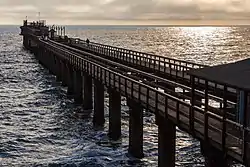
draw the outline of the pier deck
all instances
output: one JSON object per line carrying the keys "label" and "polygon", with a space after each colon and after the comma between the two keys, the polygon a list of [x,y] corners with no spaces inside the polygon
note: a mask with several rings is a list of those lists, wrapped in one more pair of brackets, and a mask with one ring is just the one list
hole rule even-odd
{"label": "pier deck", "polygon": [[[73,96],[77,103],[82,103],[84,109],[94,109],[93,121],[94,125],[102,126],[104,122],[103,92],[105,86],[110,94],[110,106],[109,111],[110,117],[109,136],[115,140],[121,136],[120,109],[120,100],[121,96],[126,97],[130,110],[129,153],[138,158],[143,157],[142,136],[143,132],[142,115],[143,110],[154,113],[159,131],[158,135],[159,149],[159,166],[174,166],[175,146],[175,126],[188,133],[201,141],[202,151],[206,158],[207,166],[226,166],[228,159],[232,159],[246,165],[250,165],[249,140],[249,130],[246,124],[240,124],[236,119],[237,88],[232,86],[209,81],[204,78],[194,77],[186,72],[195,68],[205,68],[206,66],[197,64],[129,50],[95,43],[88,43],[79,39],[68,38],[65,36],[56,37],[49,31],[43,31],[46,25],[39,25],[27,26],[27,22],[21,27],[24,38],[24,47],[34,53],[37,59],[57,77],[58,81],[62,81],[62,85],[69,87],[67,93]],[[219,103],[221,107],[214,107],[209,100]],[[94,85],[94,107],[92,96],[92,85]],[[233,109],[233,114],[227,111]],[[177,87],[183,91],[176,91]]]}
{"label": "pier deck", "polygon": [[[175,59],[156,55],[140,52],[112,46],[95,43],[90,42],[88,45],[85,40],[74,38],[70,38],[70,46],[87,51],[88,52],[99,55],[117,62],[121,62],[129,66],[130,66],[153,73],[158,76],[165,77],[176,82],[189,86],[191,85],[190,80],[190,75],[186,72],[192,69],[196,69],[203,68],[209,66],[194,63]],[[224,86],[210,82],[209,85],[209,89],[210,93],[216,96],[222,97]],[[196,87],[200,89],[200,90],[204,90],[205,86],[205,79],[196,79]],[[228,95],[231,101],[236,101],[236,90],[233,88],[229,88]]]}

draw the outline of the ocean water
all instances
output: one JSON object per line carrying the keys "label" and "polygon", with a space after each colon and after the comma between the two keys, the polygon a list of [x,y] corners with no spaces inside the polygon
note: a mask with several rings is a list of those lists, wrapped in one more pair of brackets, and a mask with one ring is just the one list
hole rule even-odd
{"label": "ocean water", "polygon": [[[104,128],[96,129],[92,126],[92,111],[83,111],[81,107],[74,104],[72,100],[68,99],[65,94],[67,90],[59,84],[51,74],[39,64],[32,54],[22,48],[22,38],[18,26],[0,26],[0,167],[18,166],[70,166],[97,167],[106,166],[110,167],[129,166],[144,166],[146,167],[157,166],[157,127],[154,122],[154,116],[149,113],[144,113],[144,148],[145,158],[140,160],[134,158],[127,154],[128,146],[128,109],[126,105],[126,100],[122,97],[122,136],[121,140],[114,142],[107,137],[108,127],[108,94],[105,95],[105,107],[106,123]],[[250,28],[246,27],[144,27],[128,26],[124,27],[116,26],[67,26],[67,35],[82,38],[88,38],[92,41],[156,54],[190,61],[203,64],[212,65],[236,61],[249,57],[250,35]],[[187,134],[177,129],[176,152],[176,166],[188,167],[199,166],[204,166],[204,159],[200,153],[199,142]]]}

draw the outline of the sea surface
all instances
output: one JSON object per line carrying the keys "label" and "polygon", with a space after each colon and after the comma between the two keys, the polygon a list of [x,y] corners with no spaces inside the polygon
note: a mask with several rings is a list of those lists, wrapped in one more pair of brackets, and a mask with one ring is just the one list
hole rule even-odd
{"label": "sea surface", "polygon": [[[19,35],[20,31],[18,26],[0,26],[0,167],[25,167],[31,166],[44,167],[49,166],[53,167],[61,166],[74,167],[78,166],[87,167],[116,167],[143,166],[148,167],[157,166],[157,127],[154,122],[154,116],[149,113],[144,113],[144,148],[145,158],[140,160],[134,158],[127,154],[128,146],[128,108],[126,105],[126,100],[122,97],[122,136],[121,140],[114,142],[107,137],[108,125],[108,94],[105,95],[105,107],[106,123],[104,128],[98,129],[93,128],[92,123],[92,113],[89,111],[83,111],[81,107],[74,104],[72,100],[67,99],[65,95],[66,91],[47,70],[40,65],[31,53],[23,49],[22,44],[22,37]],[[128,26],[67,26],[67,34],[72,37],[88,38],[92,41],[131,49],[190,61],[203,64],[212,65],[226,63],[248,58],[250,49],[250,27],[162,27]],[[187,167],[200,166],[204,166],[204,159],[200,153],[199,141],[195,140],[187,134],[177,129],[177,135],[176,166]]]}

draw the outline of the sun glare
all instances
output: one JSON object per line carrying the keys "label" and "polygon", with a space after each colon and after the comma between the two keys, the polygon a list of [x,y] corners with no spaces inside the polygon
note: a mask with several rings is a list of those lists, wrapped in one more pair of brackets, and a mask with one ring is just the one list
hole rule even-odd
{"label": "sun glare", "polygon": [[216,27],[182,27],[181,30],[182,33],[190,37],[196,37],[198,36],[204,38],[208,38],[212,36],[213,36],[214,32],[215,32],[219,29]]}

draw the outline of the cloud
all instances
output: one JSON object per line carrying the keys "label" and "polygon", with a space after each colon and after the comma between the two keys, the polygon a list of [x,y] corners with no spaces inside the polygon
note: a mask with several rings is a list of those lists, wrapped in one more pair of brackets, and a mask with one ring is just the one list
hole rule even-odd
{"label": "cloud", "polygon": [[100,23],[129,21],[136,22],[136,21],[147,22],[157,21],[166,22],[169,20],[250,20],[250,0],[69,0],[1,0],[0,2],[0,23],[3,23],[7,21],[11,22],[18,23],[27,15],[31,19],[37,19],[37,13],[40,12],[43,18],[52,22],[72,24],[83,23],[96,22]]}

